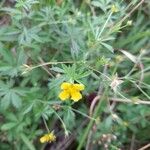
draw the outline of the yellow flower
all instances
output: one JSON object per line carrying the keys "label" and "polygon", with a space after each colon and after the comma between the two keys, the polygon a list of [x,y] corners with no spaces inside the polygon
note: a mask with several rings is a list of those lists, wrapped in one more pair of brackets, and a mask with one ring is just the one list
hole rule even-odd
{"label": "yellow flower", "polygon": [[118,8],[114,5],[112,5],[111,8],[111,12],[114,13],[119,11]]}
{"label": "yellow flower", "polygon": [[62,91],[60,92],[59,97],[61,100],[66,100],[70,98],[74,101],[77,101],[81,99],[82,97],[81,93],[79,92],[83,90],[84,90],[84,85],[82,84],[74,84],[66,82],[63,82],[61,85],[61,87]]}
{"label": "yellow flower", "polygon": [[56,136],[53,134],[53,132],[46,134],[40,138],[40,142],[43,143],[50,142],[50,143],[56,140]]}

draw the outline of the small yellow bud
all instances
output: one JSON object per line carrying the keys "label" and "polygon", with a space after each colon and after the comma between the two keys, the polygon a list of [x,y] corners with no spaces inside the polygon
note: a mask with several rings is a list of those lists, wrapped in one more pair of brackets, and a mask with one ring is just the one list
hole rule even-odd
{"label": "small yellow bud", "polygon": [[111,12],[114,13],[119,11],[117,7],[115,6],[117,5],[112,5],[111,8]]}

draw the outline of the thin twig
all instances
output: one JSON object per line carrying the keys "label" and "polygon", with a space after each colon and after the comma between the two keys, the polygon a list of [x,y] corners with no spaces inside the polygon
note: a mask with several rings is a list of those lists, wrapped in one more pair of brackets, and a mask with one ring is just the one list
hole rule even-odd
{"label": "thin twig", "polygon": [[[41,66],[43,69],[44,70],[51,76],[54,77],[52,73],[49,71],[47,66]],[[39,57],[39,59],[42,65],[43,64],[45,63],[41,57]]]}
{"label": "thin twig", "polygon": [[91,10],[93,16],[97,16],[96,15],[94,7],[89,4],[89,6]]}
{"label": "thin twig", "polygon": [[77,112],[77,113],[82,115],[83,116],[96,121],[96,119],[91,117],[92,116],[89,116],[85,114],[82,112],[70,107],[70,106],[67,107],[70,109],[72,109],[72,111]]}
{"label": "thin twig", "polygon": [[134,135],[133,133],[131,141],[130,150],[134,150],[135,137],[135,133]]}
{"label": "thin twig", "polygon": [[148,144],[143,147],[137,150],[144,150],[150,147],[150,143]]}
{"label": "thin twig", "polygon": [[92,102],[90,108],[89,114],[91,115],[89,116],[92,116],[94,108],[97,102],[100,98],[102,96],[98,95],[92,100]]}
{"label": "thin twig", "polygon": [[91,143],[92,131],[90,129],[88,136],[86,146],[86,150],[90,150],[91,148]]}
{"label": "thin twig", "polygon": [[141,75],[140,74],[140,79],[138,83],[139,87],[140,85],[140,80],[142,82],[144,79],[144,66],[141,60],[142,56],[146,53],[142,53],[142,51],[138,57],[138,59],[139,63],[137,64],[140,69]]}
{"label": "thin twig", "polygon": [[88,119],[87,119],[83,121],[78,128],[75,129],[74,132],[73,131],[71,138],[70,136],[67,138],[66,138],[58,145],[57,146],[55,149],[56,150],[61,150],[59,149],[64,150],[68,149],[67,148],[70,144],[71,143],[72,143],[78,133],[82,127],[86,125],[88,121]]}
{"label": "thin twig", "polygon": [[145,1],[143,0],[141,0],[129,13],[126,13],[128,14],[124,17],[123,18],[118,24],[120,24],[129,17],[130,17],[131,14]]}
{"label": "thin twig", "polygon": [[[140,60],[139,65],[140,70],[141,69],[140,81],[142,82],[144,79],[144,66],[142,62]],[[140,87],[140,82],[138,84]]]}
{"label": "thin twig", "polygon": [[[93,100],[90,107],[89,114],[91,117],[92,117],[94,110],[96,104],[98,100],[100,100],[101,95],[103,90],[103,86],[100,84],[97,95]],[[92,132],[95,132],[90,130],[88,136],[86,147],[86,150],[89,150],[93,148],[89,148],[92,146],[91,142]],[[104,66],[103,74],[106,75],[107,69],[107,65]]]}
{"label": "thin twig", "polygon": [[[103,87],[104,86],[100,85],[98,91],[97,95],[93,100],[90,107],[90,111],[89,112],[90,116],[92,116],[94,108],[97,102],[100,98],[102,93]],[[106,77],[107,66],[106,64],[104,68],[103,75],[105,75]]]}
{"label": "thin twig", "polygon": [[33,69],[44,66],[48,65],[52,65],[53,63],[53,65],[60,64],[71,64],[75,62],[73,61],[66,61],[62,62],[48,62],[41,64],[31,67]]}
{"label": "thin twig", "polygon": [[[79,144],[77,148],[77,150],[81,150],[83,145],[84,144],[87,137],[89,133],[89,132],[91,129],[93,125],[94,121],[92,120],[91,119],[87,126],[85,130],[85,131],[82,136]],[[107,86],[102,94],[101,99],[98,103],[96,108],[95,109],[93,113],[93,117],[96,118],[100,115],[99,114],[100,107],[102,103],[106,97],[106,93],[108,92],[108,86]]]}
{"label": "thin twig", "polygon": [[111,98],[110,96],[109,100],[111,101],[120,102],[128,103],[137,104],[150,105],[150,101],[136,100],[125,99],[117,98]]}

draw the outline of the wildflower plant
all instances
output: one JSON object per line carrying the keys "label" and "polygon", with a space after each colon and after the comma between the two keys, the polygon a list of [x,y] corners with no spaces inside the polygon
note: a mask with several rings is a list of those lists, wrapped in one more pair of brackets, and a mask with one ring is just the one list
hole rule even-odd
{"label": "wildflower plant", "polygon": [[148,19],[149,1],[147,0],[122,1],[118,0],[86,0],[77,1],[49,0],[45,1],[39,0],[10,0],[6,1],[2,0],[0,3],[0,127],[1,131],[0,138],[0,149],[34,150],[50,148],[55,149],[69,149],[73,148],[78,150],[85,149],[139,149],[150,140],[148,133],[150,125],[149,116],[150,95],[149,64],[149,39],[150,33],[148,29],[149,25]]}

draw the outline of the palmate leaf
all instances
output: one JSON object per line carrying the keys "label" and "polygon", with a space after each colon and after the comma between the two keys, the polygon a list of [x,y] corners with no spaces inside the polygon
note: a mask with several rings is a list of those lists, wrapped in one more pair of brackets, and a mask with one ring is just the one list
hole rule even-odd
{"label": "palmate leaf", "polygon": [[13,88],[13,83],[14,85],[13,81],[11,81],[7,83],[5,83],[1,81],[0,84],[0,97],[1,95],[0,107],[5,110],[6,109],[10,106],[11,103],[14,107],[19,108],[20,108],[22,104],[22,100],[20,95],[25,95],[26,91],[24,91],[24,92],[20,90],[20,93],[19,90],[17,92],[17,88]]}
{"label": "palmate leaf", "polygon": [[0,74],[3,75],[8,75],[12,77],[18,76],[19,68],[20,67],[8,66],[7,65],[5,66],[0,67]]}
{"label": "palmate leaf", "polygon": [[74,64],[71,66],[67,66],[63,64],[62,67],[64,69],[64,73],[66,77],[67,80],[71,80],[70,79],[78,82],[79,80],[80,79],[85,77],[91,74],[91,71],[85,71],[85,68],[82,66],[78,66],[75,64]]}
{"label": "palmate leaf", "polygon": [[20,50],[19,48],[18,52],[17,50],[14,51],[17,51],[17,54],[15,55],[17,58],[17,59],[15,58],[14,60],[14,56],[11,50],[7,50],[7,49],[0,48],[0,53],[3,57],[2,56],[3,61],[4,62],[0,63],[0,74],[4,75],[8,75],[12,77],[18,76],[18,72],[20,71],[20,67],[21,65],[26,63],[27,57],[25,54],[23,49]]}
{"label": "palmate leaf", "polygon": [[7,92],[5,96],[3,96],[3,98],[1,100],[1,108],[5,109],[4,110],[8,108],[11,103],[14,107],[19,108],[21,107],[22,103],[21,97],[11,90],[9,92],[8,90],[8,94]]}
{"label": "palmate leaf", "polygon": [[41,37],[39,35],[40,30],[41,32],[41,28],[37,26],[36,26],[34,27],[33,27],[29,29],[26,27],[23,28],[23,32],[19,35],[18,40],[20,45],[30,45],[28,46],[32,45],[33,41],[35,41],[39,43],[43,43],[43,41]]}
{"label": "palmate leaf", "polygon": [[16,0],[17,3],[16,3],[15,7],[17,8],[21,8],[22,7],[27,10],[29,11],[31,8],[33,4],[37,4],[40,2],[36,0],[25,0],[27,1],[20,0]]}

